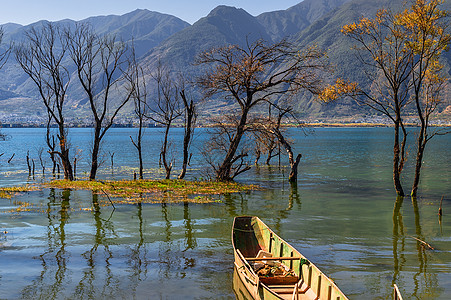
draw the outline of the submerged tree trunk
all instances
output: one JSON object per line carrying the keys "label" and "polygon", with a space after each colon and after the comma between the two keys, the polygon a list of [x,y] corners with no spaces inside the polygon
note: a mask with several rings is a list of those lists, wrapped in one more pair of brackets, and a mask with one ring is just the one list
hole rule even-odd
{"label": "submerged tree trunk", "polygon": [[142,142],[141,144],[142,138],[142,118],[140,121],[138,136],[137,147],[136,147],[138,151],[139,167],[139,179],[142,180],[143,178],[143,166],[142,147]]}
{"label": "submerged tree trunk", "polygon": [[394,127],[395,132],[394,137],[394,143],[393,170],[393,177],[395,189],[398,195],[400,196],[404,196],[404,192],[401,183],[400,179],[400,175],[402,170],[400,168],[400,145],[399,141],[400,137],[400,122],[398,119]]}
{"label": "submerged tree trunk", "polygon": [[139,179],[142,180],[143,178],[143,166],[142,147],[142,137],[143,133],[142,131],[143,123],[143,119],[141,116],[139,119],[139,126],[136,143],[134,140],[131,135],[130,138],[133,145],[134,145],[138,152],[139,168]]}
{"label": "submerged tree trunk", "polygon": [[100,150],[101,132],[101,124],[99,125],[97,121],[96,123],[94,135],[93,146],[92,150],[91,167],[89,180],[95,180],[96,175],[98,168],[98,155]]}
{"label": "submerged tree trunk", "polygon": [[196,118],[196,115],[194,101],[192,100],[188,103],[184,89],[180,93],[182,99],[185,107],[185,131],[183,145],[183,160],[182,169],[178,179],[182,179],[185,177],[188,164],[189,164],[189,148],[192,138],[194,126]]}
{"label": "submerged tree trunk", "polygon": [[421,112],[421,108],[419,106],[419,101],[417,101],[417,107],[421,123],[420,133],[419,133],[417,141],[417,147],[416,164],[415,168],[414,179],[411,192],[411,197],[416,199],[417,194],[420,177],[420,175],[422,164],[423,157],[425,148],[428,141],[428,136],[427,131],[428,123],[427,125],[428,119],[425,120]]}
{"label": "submerged tree trunk", "polygon": [[235,160],[235,155],[238,149],[241,140],[245,132],[245,128],[247,121],[247,116],[249,109],[246,107],[244,107],[241,116],[240,122],[237,127],[235,134],[230,143],[228,151],[222,163],[218,168],[216,172],[216,176],[218,180],[223,181],[228,181],[232,180],[233,176],[231,174],[232,165]]}
{"label": "submerged tree trunk", "polygon": [[290,171],[289,178],[289,182],[293,182],[292,183],[297,181],[298,171],[298,165],[302,157],[301,153],[300,155],[299,153],[294,161],[293,156],[291,152],[290,165],[291,169]]}
{"label": "submerged tree trunk", "polygon": [[287,151],[290,165],[290,169],[289,180],[290,183],[293,183],[297,181],[298,169],[298,165],[302,156],[302,154],[298,154],[296,158],[297,159],[294,159],[294,155],[291,147],[288,141],[287,142],[283,135],[280,131],[278,127],[274,129],[274,132],[278,139],[281,145],[283,145],[286,150]]}
{"label": "submerged tree trunk", "polygon": [[170,122],[169,122],[166,127],[165,132],[163,144],[161,153],[161,157],[163,165],[166,171],[166,175],[165,179],[170,179],[170,176],[172,168],[172,163],[168,163],[167,159],[167,155],[168,137],[169,131],[171,124]]}

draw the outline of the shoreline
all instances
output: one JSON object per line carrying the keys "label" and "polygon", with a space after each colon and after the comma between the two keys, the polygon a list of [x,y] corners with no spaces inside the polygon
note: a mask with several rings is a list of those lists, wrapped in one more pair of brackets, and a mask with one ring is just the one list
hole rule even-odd
{"label": "shoreline", "polygon": [[[292,124],[282,124],[282,127],[316,127],[320,128],[335,127],[360,128],[370,128],[387,127],[385,128],[393,127],[393,124],[377,123],[347,123],[333,122],[327,123],[313,122],[311,123],[305,123],[300,125]],[[24,128],[22,129],[33,128],[46,128],[46,126],[42,125],[16,124],[0,124],[0,129],[17,129]],[[111,128],[139,128],[131,124],[117,124]],[[451,127],[451,123],[445,123],[443,124],[429,124],[429,127]],[[92,126],[83,126],[69,126],[65,128],[71,129],[74,128],[95,128]],[[417,124],[413,123],[407,123],[403,125],[406,127],[421,127]],[[208,125],[202,125],[195,128],[210,128],[215,127]],[[143,126],[143,128],[164,128],[157,126]],[[184,128],[181,126],[173,126],[173,128]],[[55,126],[51,126],[51,128],[58,128]]]}

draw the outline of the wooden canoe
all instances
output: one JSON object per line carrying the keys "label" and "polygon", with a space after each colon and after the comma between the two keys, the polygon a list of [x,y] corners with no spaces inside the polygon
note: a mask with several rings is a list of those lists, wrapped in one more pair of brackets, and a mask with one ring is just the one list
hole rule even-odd
{"label": "wooden canoe", "polygon": [[299,252],[278,236],[257,217],[249,216],[243,216],[234,218],[232,234],[232,240],[235,256],[233,281],[234,289],[237,299],[284,299],[297,300],[312,299],[343,300],[348,299],[340,290],[333,281],[321,272],[314,264],[310,262]]}

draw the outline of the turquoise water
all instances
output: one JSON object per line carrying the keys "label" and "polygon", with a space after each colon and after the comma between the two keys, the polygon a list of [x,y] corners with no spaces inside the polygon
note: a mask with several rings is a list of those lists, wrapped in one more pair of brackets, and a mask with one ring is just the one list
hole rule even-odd
{"label": "turquoise water", "polygon": [[[241,182],[261,184],[265,190],[222,196],[219,204],[152,204],[109,206],[98,206],[105,199],[85,191],[67,191],[46,189],[27,193],[9,200],[0,199],[0,230],[8,232],[0,234],[0,299],[234,299],[232,287],[233,259],[230,238],[233,217],[237,215],[257,215],[278,234],[294,246],[334,280],[350,299],[390,299],[393,282],[398,285],[405,299],[449,299],[451,295],[451,198],[451,135],[439,137],[431,141],[424,160],[423,175],[417,201],[406,198],[396,200],[391,177],[392,133],[390,128],[319,128],[306,137],[299,129],[290,129],[289,134],[295,141],[294,150],[303,154],[299,169],[299,182],[294,188],[287,183],[288,169],[283,155],[280,168],[275,158],[271,167],[260,165],[237,179]],[[2,129],[12,138],[0,144],[0,182],[4,186],[43,180],[37,155],[39,147],[44,147],[44,129]],[[99,178],[132,178],[137,163],[136,154],[128,136],[135,134],[135,129],[112,129],[103,146],[105,155]],[[157,168],[161,136],[159,129],[146,129],[145,164],[147,178],[163,178],[163,172]],[[90,129],[72,129],[71,142],[79,156],[78,177],[86,176],[88,168]],[[194,156],[188,176],[192,179],[207,177],[203,158],[197,154],[207,133],[199,129],[193,146]],[[406,190],[410,189],[414,158],[413,145],[403,181]],[[36,165],[35,179],[28,177],[25,157],[28,150]],[[18,201],[34,203],[32,212],[7,212],[19,205]],[[182,129],[174,131],[173,149],[180,149]],[[425,250],[414,237],[429,242],[436,250]],[[444,214],[440,222],[437,214],[442,194]],[[175,166],[180,166],[180,153],[174,150]],[[114,164],[112,169],[110,157],[114,151]],[[6,162],[15,153],[12,163]]]}

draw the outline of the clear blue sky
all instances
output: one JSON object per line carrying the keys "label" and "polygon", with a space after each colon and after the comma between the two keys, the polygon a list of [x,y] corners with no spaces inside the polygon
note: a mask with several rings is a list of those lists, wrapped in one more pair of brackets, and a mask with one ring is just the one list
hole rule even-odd
{"label": "clear blue sky", "polygon": [[301,0],[222,0],[218,1],[214,0],[193,0],[189,1],[183,0],[2,0],[0,7],[0,25],[11,22],[26,25],[43,19],[53,21],[64,19],[80,20],[91,16],[115,14],[123,14],[134,10],[140,8],[174,15],[192,24],[200,18],[206,15],[214,8],[219,5],[225,5],[238,7],[244,9],[254,16],[264,12],[285,9],[303,1]]}

